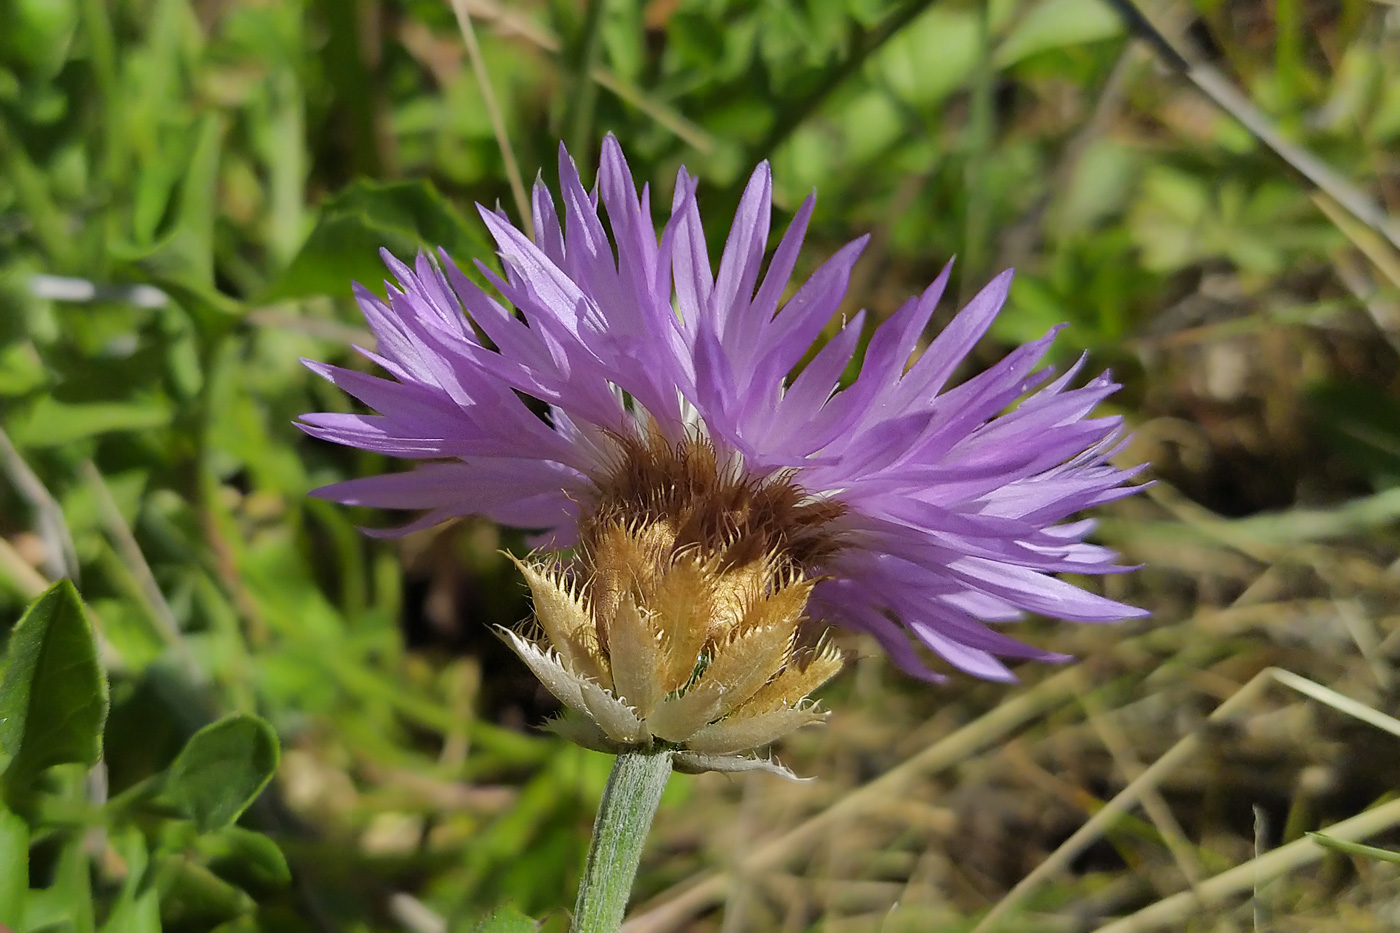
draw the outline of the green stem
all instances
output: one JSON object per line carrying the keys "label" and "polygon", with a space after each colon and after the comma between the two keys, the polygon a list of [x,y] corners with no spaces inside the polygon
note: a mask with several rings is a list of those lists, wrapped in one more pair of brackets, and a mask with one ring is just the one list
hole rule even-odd
{"label": "green stem", "polygon": [[667,751],[625,752],[618,756],[605,789],[595,822],[590,849],[576,904],[572,933],[616,933],[620,928],[649,828],[671,770],[671,753]]}

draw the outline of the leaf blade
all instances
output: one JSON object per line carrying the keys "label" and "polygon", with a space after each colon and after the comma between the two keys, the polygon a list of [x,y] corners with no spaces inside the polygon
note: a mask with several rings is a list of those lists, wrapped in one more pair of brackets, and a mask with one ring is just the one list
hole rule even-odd
{"label": "leaf blade", "polygon": [[6,754],[5,779],[9,788],[53,765],[71,763],[93,766],[102,755],[102,732],[108,709],[108,685],[99,661],[91,622],[74,585],[68,580],[59,580],[31,604],[11,634],[4,679],[0,684],[0,753]]}
{"label": "leaf blade", "polygon": [[202,834],[232,825],[270,781],[278,766],[279,750],[276,734],[262,718],[245,714],[235,714],[214,722],[195,733],[177,756],[167,775],[166,794],[178,809],[193,821]]}

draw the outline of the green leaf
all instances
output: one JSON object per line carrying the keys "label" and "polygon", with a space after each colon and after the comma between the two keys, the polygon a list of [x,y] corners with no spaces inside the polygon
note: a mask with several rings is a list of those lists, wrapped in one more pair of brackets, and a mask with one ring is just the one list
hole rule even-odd
{"label": "green leaf", "polygon": [[473,933],[536,933],[539,924],[524,914],[512,905],[507,905],[495,910],[474,929]]}
{"label": "green leaf", "polygon": [[291,873],[285,858],[275,842],[263,834],[235,826],[230,826],[213,835],[203,837],[198,844],[199,851],[206,856],[209,869],[224,880],[257,894],[257,889],[279,888],[291,883]]}
{"label": "green leaf", "polygon": [[964,84],[976,65],[979,44],[977,14],[967,9],[951,9],[943,5],[936,5],[901,30],[872,59],[872,64],[891,91],[905,103],[916,107],[935,105]]}
{"label": "green leaf", "polygon": [[102,928],[102,933],[161,933],[160,900],[160,891],[155,888],[149,888],[134,895],[129,902],[122,902],[111,914]]}
{"label": "green leaf", "polygon": [[102,731],[108,709],[108,684],[100,666],[92,626],[77,591],[69,580],[58,581],[30,606],[11,634],[4,679],[0,684],[0,750],[7,758],[5,780],[12,788],[47,767],[64,763],[95,764],[102,754]]}
{"label": "green leaf", "polygon": [[34,390],[43,386],[48,381],[43,364],[39,359],[32,345],[27,341],[16,341],[0,348],[0,395],[17,396]]}
{"label": "green leaf", "polygon": [[28,887],[28,867],[29,828],[24,819],[0,805],[0,925],[18,926],[21,920],[24,902]]}
{"label": "green leaf", "polygon": [[162,927],[184,929],[207,929],[256,911],[256,904],[250,896],[225,882],[201,865],[180,856],[165,854],[155,858],[156,886],[160,892],[160,911]]}
{"label": "green leaf", "polygon": [[995,65],[1004,68],[1043,51],[1070,46],[1075,46],[1118,36],[1123,30],[1123,24],[1117,13],[1102,0],[1044,0],[1020,18],[994,55]]}
{"label": "green leaf", "polygon": [[180,811],[193,820],[200,832],[209,832],[231,825],[252,802],[272,778],[278,765],[279,749],[275,733],[267,723],[256,716],[240,714],[224,718],[201,729],[190,738],[173,763],[167,775],[166,794]]}
{"label": "green leaf", "polygon": [[319,295],[348,295],[351,281],[373,284],[384,278],[385,268],[377,252],[384,247],[408,262],[419,248],[443,247],[464,267],[472,256],[487,256],[492,252],[481,237],[431,183],[423,180],[383,183],[360,180],[325,202],[316,226],[288,268],[260,299],[269,302]]}
{"label": "green leaf", "polygon": [[0,51],[6,59],[32,70],[33,75],[48,80],[61,69],[66,59],[78,20],[77,5],[71,0],[13,0],[5,8],[6,27],[0,38]]}
{"label": "green leaf", "polygon": [[165,426],[172,419],[169,404],[162,399],[154,397],[141,401],[80,403],[70,404],[59,402],[46,395],[15,417],[11,429],[12,440],[19,446],[32,449],[57,447],[102,434],[124,431],[142,431]]}
{"label": "green leaf", "polygon": [[1306,835],[1322,846],[1349,854],[1395,863],[1400,863],[1400,852],[1337,839],[1315,832],[1307,832]]}
{"label": "green leaf", "polygon": [[189,163],[184,169],[175,218],[168,231],[144,255],[130,256],[152,276],[177,282],[192,288],[210,288],[214,283],[213,246],[214,219],[219,213],[216,194],[223,133],[218,116],[211,114],[200,123]]}

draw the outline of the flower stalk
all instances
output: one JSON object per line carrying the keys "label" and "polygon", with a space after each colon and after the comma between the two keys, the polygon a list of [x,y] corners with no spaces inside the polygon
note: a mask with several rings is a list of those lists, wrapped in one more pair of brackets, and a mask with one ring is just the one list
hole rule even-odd
{"label": "flower stalk", "polygon": [[588,857],[575,908],[572,933],[615,933],[620,929],[647,836],[662,793],[672,769],[672,752],[667,749],[629,751],[618,755],[606,786],[595,821]]}

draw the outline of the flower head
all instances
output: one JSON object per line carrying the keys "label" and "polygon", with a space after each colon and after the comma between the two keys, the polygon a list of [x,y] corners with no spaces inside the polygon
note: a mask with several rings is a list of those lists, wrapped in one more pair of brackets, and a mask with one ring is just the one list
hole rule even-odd
{"label": "flower head", "polygon": [[[628,495],[587,518],[579,558],[567,566],[548,562],[518,563],[533,595],[539,634],[536,638],[505,630],[506,641],[568,709],[554,728],[578,743],[607,752],[650,747],[658,741],[675,750],[675,764],[689,770],[751,770],[757,768],[791,774],[771,761],[741,754],[825,717],[807,698],[840,669],[843,658],[824,640],[803,639],[804,610],[815,581],[769,541],[751,519],[792,508],[808,510],[810,520],[825,508],[773,501],[791,495],[782,488],[721,469],[708,446],[673,447],[660,437],[652,437],[646,449],[630,449],[619,459],[618,473],[635,472],[640,461],[679,481],[670,489],[652,486],[642,501]],[[693,522],[701,512],[736,516],[719,537]],[[603,481],[602,486],[634,486],[638,476],[615,475]],[[697,496],[724,504],[724,513],[691,505]],[[638,441],[621,441],[623,449],[644,446]]]}
{"label": "flower head", "polygon": [[[532,241],[498,212],[481,209],[506,275],[479,266],[494,295],[467,278],[448,258],[419,257],[413,269],[385,254],[395,278],[386,303],[360,287],[357,296],[379,345],[365,352],[391,379],[313,362],[306,364],[379,414],[306,414],[300,426],[315,437],[427,463],[412,471],[340,482],[318,493],[341,503],[424,511],[400,533],[470,514],[541,532],[545,547],[579,547],[577,567],[526,566],[545,640],[515,646],[625,697],[635,719],[669,742],[682,740],[653,727],[662,705],[688,697],[733,641],[779,610],[767,604],[800,592],[803,599],[784,611],[775,663],[746,702],[788,670],[805,671],[824,648],[798,649],[791,631],[803,614],[874,635],[896,663],[914,676],[935,679],[916,644],[982,678],[1011,679],[1000,657],[1063,659],[1015,640],[992,627],[1030,612],[1088,623],[1141,615],[1141,611],[1075,587],[1054,573],[1103,574],[1122,570],[1112,552],[1084,541],[1094,523],[1072,515],[1134,491],[1109,459],[1123,443],[1120,418],[1089,415],[1117,387],[1106,374],[1073,386],[1080,365],[1057,377],[1039,365],[1055,333],[1024,345],[984,372],[950,388],[952,374],[988,328],[1006,298],[1011,273],[998,275],[919,353],[920,339],[948,280],[949,270],[874,330],[855,381],[840,385],[862,335],[864,311],[847,321],[799,368],[838,310],[864,238],[838,251],[785,300],[815,198],[804,201],[766,265],[772,177],[763,163],[748,182],[716,272],[712,272],[691,175],[677,176],[670,219],[657,236],[645,185],[639,194],[617,141],[606,139],[595,193],[586,190],[566,152],[559,152],[563,222],[545,185],[534,186]],[[639,625],[669,675],[648,688],[624,687],[606,640],[618,625]],[[691,630],[663,618],[680,578],[710,567],[704,590],[722,622]],[[743,717],[740,699],[699,727]],[[783,694],[779,707],[801,709],[801,696]]]}

